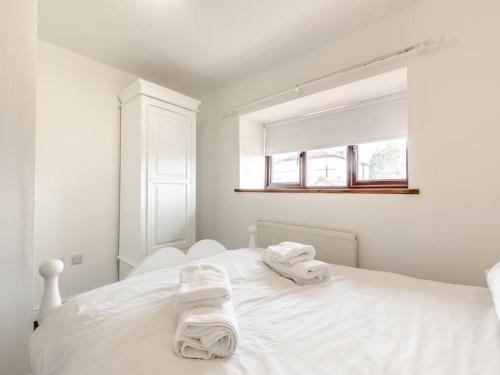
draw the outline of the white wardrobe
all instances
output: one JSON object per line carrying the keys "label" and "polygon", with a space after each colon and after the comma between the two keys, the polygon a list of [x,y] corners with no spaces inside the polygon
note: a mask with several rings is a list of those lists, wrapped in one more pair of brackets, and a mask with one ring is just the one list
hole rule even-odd
{"label": "white wardrobe", "polygon": [[120,187],[119,270],[120,279],[126,276],[142,259],[156,250],[165,247],[188,248],[195,242],[196,179],[196,114],[200,101],[143,80],[137,80],[119,95],[121,103],[121,164]]}

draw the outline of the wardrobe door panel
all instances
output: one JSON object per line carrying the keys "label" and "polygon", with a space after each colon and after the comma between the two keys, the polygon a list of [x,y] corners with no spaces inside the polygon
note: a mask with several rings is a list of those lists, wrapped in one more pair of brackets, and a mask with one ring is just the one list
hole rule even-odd
{"label": "wardrobe door panel", "polygon": [[148,160],[148,208],[148,253],[163,247],[170,246],[181,248],[190,246],[193,239],[191,232],[192,213],[191,192],[191,147],[194,118],[156,105],[148,105]]}
{"label": "wardrobe door panel", "polygon": [[150,152],[154,161],[153,166],[153,178],[178,179],[187,179],[189,174],[190,130],[190,118],[158,107],[151,106],[149,111],[150,119],[149,123],[151,135]]}
{"label": "wardrobe door panel", "polygon": [[184,184],[174,184],[166,183],[164,184],[156,184],[154,188],[154,214],[153,249],[169,246],[178,243],[182,243],[186,241],[186,226],[187,186]]}

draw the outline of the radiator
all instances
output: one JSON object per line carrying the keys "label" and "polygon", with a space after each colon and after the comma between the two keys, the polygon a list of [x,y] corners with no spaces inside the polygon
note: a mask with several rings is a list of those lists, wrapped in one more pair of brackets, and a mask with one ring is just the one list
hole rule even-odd
{"label": "radiator", "polygon": [[346,232],[295,225],[258,220],[257,225],[257,242],[258,246],[264,248],[270,245],[285,241],[293,241],[311,245],[315,247],[316,251],[316,259],[329,263],[346,265],[353,267],[357,267],[357,242],[356,233]]}

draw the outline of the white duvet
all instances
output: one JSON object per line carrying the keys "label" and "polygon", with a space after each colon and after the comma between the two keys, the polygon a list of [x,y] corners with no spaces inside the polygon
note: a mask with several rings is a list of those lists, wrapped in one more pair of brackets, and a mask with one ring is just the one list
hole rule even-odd
{"label": "white duvet", "polygon": [[224,252],[197,262],[211,262],[226,267],[232,282],[234,306],[240,328],[240,344],[232,358],[203,361],[177,357],[173,350],[173,338],[176,328],[174,302],[181,266],[149,272],[81,295],[69,301],[51,315],[34,333],[31,344],[32,371],[34,375],[87,374],[123,375],[200,374],[265,374],[276,375],[309,374],[404,375],[408,374],[485,375],[500,375],[500,329],[488,289],[454,285],[416,279],[395,274],[334,266],[330,282],[311,286],[299,286],[269,270],[262,262],[258,251],[244,249]]}

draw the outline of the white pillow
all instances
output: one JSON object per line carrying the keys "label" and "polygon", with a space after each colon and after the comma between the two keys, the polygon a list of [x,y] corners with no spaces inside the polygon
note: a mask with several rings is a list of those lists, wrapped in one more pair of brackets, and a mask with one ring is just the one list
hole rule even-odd
{"label": "white pillow", "polygon": [[490,269],[490,270],[486,271],[486,277],[488,286],[490,290],[495,307],[496,313],[500,322],[500,262]]}

